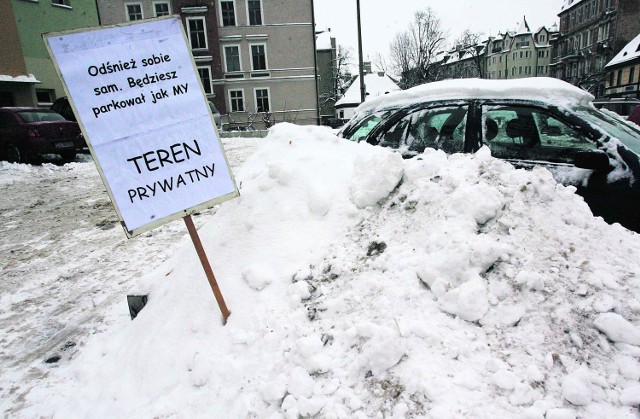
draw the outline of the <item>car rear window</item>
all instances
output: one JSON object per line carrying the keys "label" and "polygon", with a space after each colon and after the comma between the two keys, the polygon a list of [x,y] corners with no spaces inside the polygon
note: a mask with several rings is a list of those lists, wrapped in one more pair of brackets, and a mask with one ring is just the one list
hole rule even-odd
{"label": "car rear window", "polygon": [[23,121],[28,123],[33,122],[48,122],[62,121],[66,120],[59,114],[54,112],[42,111],[35,110],[33,111],[24,111],[16,112]]}

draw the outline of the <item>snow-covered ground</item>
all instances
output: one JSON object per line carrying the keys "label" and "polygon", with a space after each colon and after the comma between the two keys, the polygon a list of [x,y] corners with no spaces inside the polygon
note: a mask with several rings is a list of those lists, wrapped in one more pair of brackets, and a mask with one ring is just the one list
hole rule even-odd
{"label": "snow-covered ground", "polygon": [[[242,196],[194,218],[232,315],[225,326],[183,224],[175,222],[127,242],[91,162],[37,167],[0,164],[2,251],[0,354],[2,409],[10,417],[426,417],[639,418],[640,411],[640,235],[593,217],[583,200],[543,170],[523,171],[490,157],[486,148],[475,155],[448,156],[433,150],[408,161],[386,149],[341,140],[325,129],[280,124],[241,165],[240,161],[258,141],[234,139],[225,142]],[[126,293],[149,293],[149,303],[134,321],[130,321],[125,300]]]}

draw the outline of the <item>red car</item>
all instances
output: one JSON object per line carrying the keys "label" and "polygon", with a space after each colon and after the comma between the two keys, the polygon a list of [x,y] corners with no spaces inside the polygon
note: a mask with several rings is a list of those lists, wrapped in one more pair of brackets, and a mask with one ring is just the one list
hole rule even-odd
{"label": "red car", "polygon": [[60,114],[47,109],[20,107],[6,107],[0,109],[0,156],[8,161],[20,163],[32,161],[42,154],[59,154],[64,160],[71,160],[75,157],[77,149],[82,148],[82,139],[78,123],[65,120]]}
{"label": "red car", "polygon": [[639,105],[637,106],[636,106],[630,115],[629,114],[628,120],[640,126],[640,105]]}

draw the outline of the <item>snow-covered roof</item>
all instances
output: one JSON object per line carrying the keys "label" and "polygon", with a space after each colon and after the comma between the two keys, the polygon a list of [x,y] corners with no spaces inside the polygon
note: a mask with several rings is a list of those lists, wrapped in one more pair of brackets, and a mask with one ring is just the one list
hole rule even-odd
{"label": "snow-covered roof", "polygon": [[518,35],[526,34],[530,34],[531,32],[527,22],[526,23],[526,18],[523,18],[523,21],[520,23],[516,33]]}
{"label": "snow-covered roof", "polygon": [[5,82],[13,82],[34,83],[40,83],[40,81],[36,79],[34,75],[31,74],[27,75],[13,76],[0,74],[0,81]]}
{"label": "snow-covered roof", "polygon": [[573,7],[582,1],[583,0],[564,0],[563,4],[561,7],[561,12],[563,12]]}
{"label": "snow-covered roof", "polygon": [[476,98],[485,99],[522,99],[546,101],[558,104],[566,104],[580,102],[591,102],[594,98],[591,94],[559,79],[542,77],[507,80],[468,79],[448,80],[424,84],[407,90],[395,93],[366,102],[358,107],[357,111],[378,109],[383,108],[408,105],[425,100],[450,100]]}
{"label": "snow-covered roof", "polygon": [[608,67],[623,63],[640,57],[640,33],[635,38],[624,47],[605,67]]}
{"label": "snow-covered roof", "polygon": [[323,32],[317,35],[316,40],[316,50],[328,50],[332,49],[331,40],[331,32],[327,31],[328,32]]}
{"label": "snow-covered roof", "polygon": [[[372,73],[363,75],[365,79],[366,95],[365,101],[371,100],[388,94],[392,92],[396,92],[400,90],[399,86],[387,75],[383,73]],[[356,76],[355,80],[347,90],[341,99],[336,102],[336,107],[353,105],[357,105],[361,103],[360,96],[360,80],[359,76]]]}

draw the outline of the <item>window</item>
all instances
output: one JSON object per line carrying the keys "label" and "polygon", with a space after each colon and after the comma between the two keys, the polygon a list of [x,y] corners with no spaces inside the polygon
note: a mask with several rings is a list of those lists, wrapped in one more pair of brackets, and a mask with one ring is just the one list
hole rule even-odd
{"label": "window", "polygon": [[634,77],[635,67],[631,67],[629,73],[629,84],[630,84],[634,82]]}
{"label": "window", "polygon": [[448,153],[454,153],[463,151],[466,123],[467,105],[425,109],[414,112],[404,117],[383,134],[379,141],[379,145],[399,149],[403,155],[414,155],[422,152],[427,148],[441,149]]}
{"label": "window", "polygon": [[255,93],[256,113],[270,112],[269,93],[269,88],[264,88],[262,89],[255,89]]}
{"label": "window", "polygon": [[229,93],[229,100],[231,112],[245,112],[244,99],[244,90],[229,90],[228,95]]}
{"label": "window", "polygon": [[38,105],[50,105],[54,102],[55,93],[53,90],[45,89],[36,89],[36,96]]}
{"label": "window", "polygon": [[188,32],[190,43],[192,50],[199,50],[208,49],[207,43],[206,32],[206,25],[204,17],[196,17],[192,18],[187,18],[187,22]]}
{"label": "window", "polygon": [[154,2],[153,4],[155,17],[158,17],[170,15],[170,6],[169,2]]}
{"label": "window", "polygon": [[142,5],[141,3],[127,3],[129,4],[125,4],[126,13],[128,22],[129,21],[133,21],[140,20],[144,18],[143,16]]}
{"label": "window", "polygon": [[596,147],[591,143],[579,132],[546,110],[528,107],[496,106],[485,106],[483,112],[484,127],[483,132],[483,143],[488,144],[493,156],[498,158],[546,161],[560,163],[572,163],[576,151],[592,149]]}
{"label": "window", "polygon": [[261,0],[248,0],[247,5],[248,17],[249,25],[262,25],[262,9]]}
{"label": "window", "polygon": [[201,80],[205,93],[209,95],[213,93],[211,75],[211,68],[208,66],[201,67],[196,67]]}
{"label": "window", "polygon": [[251,46],[251,54],[252,70],[267,70],[266,51],[266,44],[256,44]]}
{"label": "window", "polygon": [[50,2],[54,5],[59,5],[64,6],[71,7],[70,0],[53,0]]}
{"label": "window", "polygon": [[220,3],[222,26],[236,26],[235,13],[235,4],[233,0],[221,0]]}
{"label": "window", "polygon": [[237,72],[241,71],[240,50],[239,46],[225,46],[224,49],[225,62],[226,72]]}

